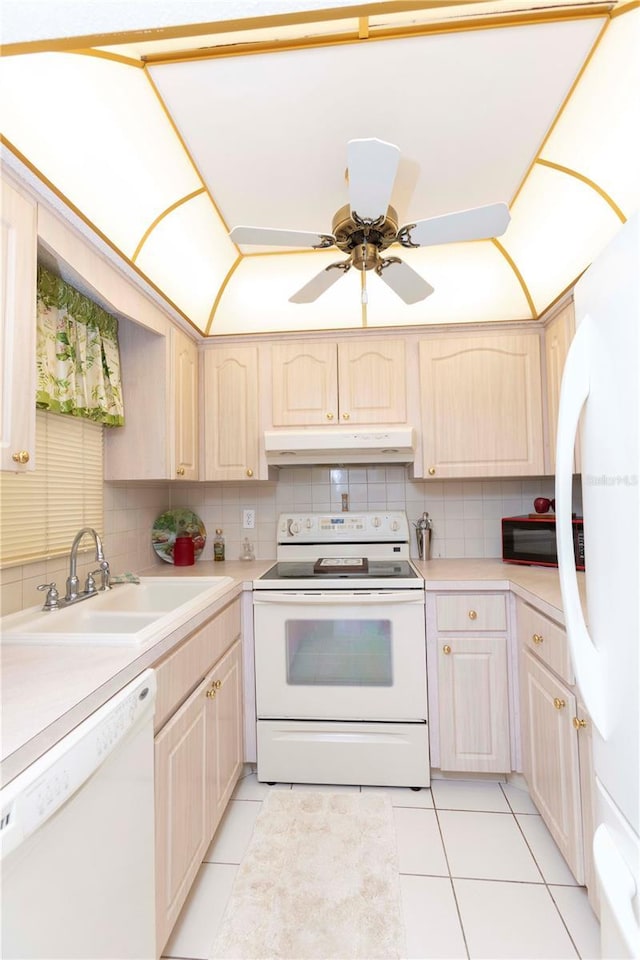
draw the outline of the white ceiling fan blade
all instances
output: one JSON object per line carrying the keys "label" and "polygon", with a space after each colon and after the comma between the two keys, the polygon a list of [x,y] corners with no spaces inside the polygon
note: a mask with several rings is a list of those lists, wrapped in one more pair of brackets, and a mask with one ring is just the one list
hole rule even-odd
{"label": "white ceiling fan blade", "polygon": [[376,271],[382,280],[407,304],[415,303],[425,299],[434,292],[434,288],[428,283],[414,270],[404,262],[394,257],[382,260]]}
{"label": "white ceiling fan blade", "polygon": [[346,273],[351,267],[350,261],[346,260],[330,265],[313,278],[292,296],[289,298],[289,302],[296,303],[309,303],[314,301],[323,293]]}
{"label": "white ceiling fan blade", "polygon": [[347,147],[347,157],[349,188],[349,201],[352,214],[355,212],[360,218],[374,220],[382,215],[386,215],[400,158],[400,151],[397,146],[377,139],[358,139],[349,141]]}
{"label": "white ceiling fan blade", "polygon": [[[425,246],[492,238],[503,235],[510,221],[510,214],[507,204],[501,202],[452,213],[420,221],[412,226],[403,227],[398,233],[401,244],[408,246]],[[406,243],[402,235],[404,231],[410,242]]]}
{"label": "white ceiling fan blade", "polygon": [[326,248],[333,245],[335,238],[331,235],[302,231],[284,229],[248,226],[235,226],[228,235],[236,244],[248,244],[320,248]]}

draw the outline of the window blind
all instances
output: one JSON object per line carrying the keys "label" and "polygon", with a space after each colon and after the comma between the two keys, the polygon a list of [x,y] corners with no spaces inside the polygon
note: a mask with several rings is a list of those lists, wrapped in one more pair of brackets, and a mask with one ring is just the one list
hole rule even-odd
{"label": "window blind", "polygon": [[70,549],[73,538],[81,527],[90,526],[103,533],[103,426],[87,420],[36,411],[36,467],[34,471],[20,474],[4,473],[0,476],[0,566],[17,565],[66,554]]}

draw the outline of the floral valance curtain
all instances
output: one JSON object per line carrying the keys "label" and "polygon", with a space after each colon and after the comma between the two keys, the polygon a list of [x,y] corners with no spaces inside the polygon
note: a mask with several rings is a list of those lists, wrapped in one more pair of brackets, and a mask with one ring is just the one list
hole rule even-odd
{"label": "floral valance curtain", "polygon": [[60,278],[39,265],[37,285],[37,383],[36,404],[37,408],[84,418],[110,426],[121,426],[124,422],[124,415],[118,340],[118,320]]}

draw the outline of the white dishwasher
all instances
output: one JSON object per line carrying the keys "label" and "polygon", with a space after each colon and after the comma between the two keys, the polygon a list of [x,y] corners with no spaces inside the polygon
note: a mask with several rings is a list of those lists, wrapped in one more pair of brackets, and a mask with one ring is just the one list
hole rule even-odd
{"label": "white dishwasher", "polygon": [[155,958],[153,728],[156,687],[154,670],[145,671],[0,791],[1,950],[3,960],[22,958],[81,960],[97,958],[145,960]]}

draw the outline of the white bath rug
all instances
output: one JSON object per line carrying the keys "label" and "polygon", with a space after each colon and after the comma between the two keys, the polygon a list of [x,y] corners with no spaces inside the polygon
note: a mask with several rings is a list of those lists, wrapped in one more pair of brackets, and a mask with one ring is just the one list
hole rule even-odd
{"label": "white bath rug", "polygon": [[396,840],[391,802],[385,795],[370,793],[329,793],[294,791],[271,791],[263,805],[247,852],[240,866],[210,957],[216,960],[395,960],[404,956],[404,934],[401,911]]}

